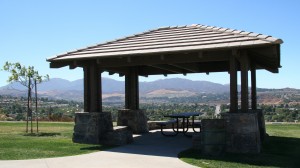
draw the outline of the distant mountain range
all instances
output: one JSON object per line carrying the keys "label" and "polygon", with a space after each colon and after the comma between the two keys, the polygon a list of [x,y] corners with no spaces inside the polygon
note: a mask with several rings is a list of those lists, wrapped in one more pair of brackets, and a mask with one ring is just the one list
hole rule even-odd
{"label": "distant mountain range", "polygon": [[[206,81],[195,81],[179,78],[174,78],[170,79],[164,79],[151,82],[139,82],[140,90],[140,97],[144,97],[150,100],[156,99],[160,101],[163,96],[163,98],[186,97],[193,97],[191,96],[204,97],[209,96],[214,99],[215,96],[223,97],[227,94],[229,97],[229,84],[225,85],[215,83]],[[39,97],[46,97],[52,99],[63,99],[68,100],[83,101],[83,80],[70,81],[58,78],[53,78],[49,81],[38,85],[38,91]],[[299,102],[300,89],[287,88],[279,89],[275,89],[257,88],[258,102],[265,104],[277,104],[288,101],[293,102]],[[124,91],[125,82],[107,78],[102,78],[102,93],[103,101],[112,102],[124,102]],[[18,83],[14,83],[1,87],[0,88],[0,95],[9,95],[18,97],[23,96],[27,96],[27,92],[25,87]]]}
{"label": "distant mountain range", "polygon": [[[186,79],[178,78],[174,78],[170,79],[157,80],[152,82],[139,82],[140,88],[140,92],[145,93],[157,90],[164,89],[180,91],[185,90],[201,93],[200,92],[212,93],[229,92],[229,85],[224,85],[206,81],[194,81]],[[73,81],[69,81],[64,79],[58,78],[52,78],[50,81],[42,83],[38,85],[38,91],[47,91],[56,90],[65,91],[72,90],[83,91],[83,79]],[[125,87],[124,81],[118,81],[113,79],[107,78],[102,78],[102,84],[103,88],[102,89],[103,93],[119,93],[124,92]],[[0,86],[0,90],[12,89],[21,90],[27,90],[24,86],[18,83],[14,83],[1,87]]]}
{"label": "distant mountain range", "polygon": [[[157,80],[152,82],[139,82],[141,95],[153,97],[162,95],[166,95],[189,96],[194,95],[198,93],[222,93],[229,92],[229,85],[224,85],[206,81],[194,81],[186,79],[178,78],[174,78],[170,79]],[[59,99],[71,99],[82,100],[83,94],[83,79],[73,81],[69,81],[64,79],[58,78],[52,78],[51,80],[38,85],[38,92],[40,96],[42,96]],[[113,79],[107,78],[102,78],[102,91],[105,97],[107,97],[124,94],[125,86],[124,81],[118,81]],[[0,94],[5,95],[22,96],[26,96],[26,88],[18,83],[12,83],[7,85],[0,88]]]}

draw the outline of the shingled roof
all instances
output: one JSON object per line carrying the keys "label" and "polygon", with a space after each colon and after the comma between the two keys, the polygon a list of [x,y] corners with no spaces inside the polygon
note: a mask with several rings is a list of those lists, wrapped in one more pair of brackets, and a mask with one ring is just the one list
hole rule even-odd
{"label": "shingled roof", "polygon": [[198,50],[234,47],[243,47],[270,44],[280,44],[284,42],[280,39],[278,39],[271,36],[239,30],[195,24],[194,25],[170,27],[165,27],[152,30],[108,42],[95,45],[69,52],[48,59],[48,61],[87,58],[102,57],[115,56],[130,55],[149,54],[153,53],[185,51]]}
{"label": "shingled roof", "polygon": [[[164,27],[107,42],[91,46],[62,54],[56,56],[48,59],[52,68],[58,68],[64,66],[83,66],[83,61],[97,61],[98,65],[104,67],[141,66],[149,64],[155,65],[164,64],[181,63],[197,63],[197,67],[202,62],[208,62],[211,60],[202,58],[209,57],[214,61],[221,64],[227,61],[229,56],[232,55],[233,50],[249,50],[249,54],[258,65],[258,68],[268,69],[273,72],[277,72],[280,65],[280,46],[283,42],[282,40],[271,36],[239,30],[195,24],[186,26]],[[217,71],[228,71],[224,64],[223,68],[215,69],[208,68],[207,70],[193,71],[194,72]],[[162,72],[150,72],[149,67],[146,74],[157,74]],[[159,59],[156,61],[152,61],[155,56]],[[214,59],[217,55],[223,58]],[[139,60],[134,64],[133,59]],[[120,61],[123,57],[126,61]]]}

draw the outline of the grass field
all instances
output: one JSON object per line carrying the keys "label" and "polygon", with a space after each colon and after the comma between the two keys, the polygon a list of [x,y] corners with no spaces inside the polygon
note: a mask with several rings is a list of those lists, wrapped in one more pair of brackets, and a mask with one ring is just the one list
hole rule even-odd
{"label": "grass field", "polygon": [[261,154],[256,155],[246,154],[225,154],[221,156],[215,157],[202,155],[197,151],[191,149],[183,152],[179,154],[179,158],[184,161],[193,165],[206,168],[228,168],[247,167],[251,168],[260,167],[295,167],[300,168],[300,124],[283,124],[273,125],[269,124],[271,125],[266,125],[267,129],[267,133],[270,135],[267,139],[263,144],[262,150]]}
{"label": "grass field", "polygon": [[[103,150],[109,148],[97,145],[77,144],[72,142],[72,136],[74,123],[56,123],[44,122],[40,123],[40,133],[32,135],[28,134],[25,134],[25,122],[0,122],[0,160],[14,160],[27,159],[42,158],[66,156],[88,153]],[[217,157],[204,156],[193,150],[188,150],[179,154],[179,158],[188,163],[201,167],[226,167],[230,168],[241,167],[300,167],[300,124],[280,124],[276,125],[267,125],[267,131],[270,136],[263,145],[262,153],[258,155],[240,154],[227,154]]]}
{"label": "grass field", "polygon": [[0,122],[0,160],[15,160],[26,159],[43,158],[54,157],[67,156],[88,153],[101,150],[107,148],[102,146],[97,145],[77,144],[72,142],[72,135],[73,131],[74,123],[62,123],[40,122],[39,127],[40,133],[31,135],[29,134],[25,134],[25,122]]}

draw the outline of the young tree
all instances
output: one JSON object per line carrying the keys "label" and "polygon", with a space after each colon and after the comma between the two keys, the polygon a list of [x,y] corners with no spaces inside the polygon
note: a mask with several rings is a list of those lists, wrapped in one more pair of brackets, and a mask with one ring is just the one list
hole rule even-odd
{"label": "young tree", "polygon": [[43,82],[49,80],[49,75],[41,76],[34,68],[34,66],[27,66],[29,67],[23,66],[19,63],[14,63],[6,62],[3,67],[3,71],[4,70],[11,73],[11,76],[9,76],[8,81],[9,82],[18,82],[22,85],[26,87],[28,91],[27,94],[27,107],[26,128],[26,132],[28,132],[28,120],[30,116],[31,122],[31,133],[33,132],[32,127],[32,108],[31,104],[32,100],[31,96],[32,90],[35,86],[36,88],[35,83],[37,83],[38,84]]}

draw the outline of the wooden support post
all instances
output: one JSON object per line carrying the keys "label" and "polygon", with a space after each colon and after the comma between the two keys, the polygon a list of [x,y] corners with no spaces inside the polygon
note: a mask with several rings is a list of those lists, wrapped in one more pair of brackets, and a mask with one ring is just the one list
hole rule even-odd
{"label": "wooden support post", "polygon": [[255,64],[252,64],[251,67],[251,106],[252,110],[256,110],[257,108],[257,98],[256,83],[256,69]]}
{"label": "wooden support post", "polygon": [[137,110],[139,109],[139,85],[137,68],[135,67],[130,67],[129,69],[129,73],[125,75],[125,107],[126,109]]}
{"label": "wooden support post", "polygon": [[243,112],[247,112],[248,110],[249,105],[248,88],[248,75],[249,65],[249,61],[248,57],[246,53],[243,53],[243,54],[240,59],[241,65],[241,111]]}
{"label": "wooden support post", "polygon": [[84,69],[84,111],[87,112],[102,112],[102,100],[101,73],[96,64],[90,64],[89,66],[85,66]]}
{"label": "wooden support post", "polygon": [[88,67],[83,67],[84,75],[84,112],[88,112],[90,111],[90,107],[88,103],[89,101],[90,103],[90,99],[89,94],[90,90],[88,86],[89,84],[89,71],[90,71]]}
{"label": "wooden support post", "polygon": [[230,56],[230,112],[237,112],[238,110],[238,98],[237,81],[237,61],[235,57],[235,55],[234,54],[231,58]]}

